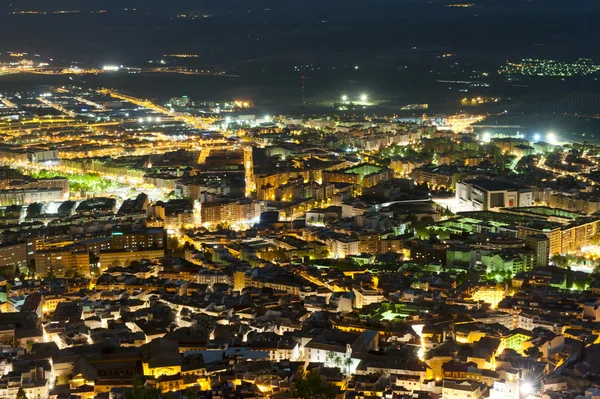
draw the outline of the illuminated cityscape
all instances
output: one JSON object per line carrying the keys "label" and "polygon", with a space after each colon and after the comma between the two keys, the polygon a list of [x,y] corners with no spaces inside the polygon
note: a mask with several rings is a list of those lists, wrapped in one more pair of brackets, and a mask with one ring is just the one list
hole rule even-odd
{"label": "illuminated cityscape", "polygon": [[554,60],[525,59],[518,63],[509,63],[500,70],[499,73],[509,75],[539,76],[560,77],[582,76],[594,74],[600,71],[600,65],[596,64],[590,59],[580,59],[576,61],[569,62],[565,62]]}
{"label": "illuminated cityscape", "polygon": [[86,2],[29,0],[0,6],[0,74],[0,399],[595,399],[600,397],[600,66],[595,49],[600,9],[596,0],[531,2],[479,0],[475,3],[346,1],[342,6],[315,0],[294,3],[131,0]]}

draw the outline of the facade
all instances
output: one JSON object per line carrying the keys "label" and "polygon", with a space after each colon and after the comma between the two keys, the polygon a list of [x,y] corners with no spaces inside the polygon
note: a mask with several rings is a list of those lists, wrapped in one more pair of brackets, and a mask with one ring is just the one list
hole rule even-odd
{"label": "facade", "polygon": [[17,268],[22,273],[27,273],[28,265],[27,243],[21,242],[8,242],[6,243],[0,244],[0,268]]}
{"label": "facade", "polygon": [[525,241],[528,248],[529,248],[535,253],[536,257],[536,262],[535,267],[543,267],[547,266],[549,261],[550,255],[550,241],[547,235],[541,234],[533,234],[525,237]]}
{"label": "facade", "polygon": [[360,246],[360,240],[357,238],[349,236],[339,236],[337,237],[328,238],[326,243],[329,253],[335,258],[344,258],[351,255],[355,255],[359,254]]}
{"label": "facade", "polygon": [[242,200],[226,202],[204,203],[201,206],[201,224],[210,224],[227,223],[231,224],[242,223],[249,223],[254,220],[257,220],[266,209],[264,202],[260,201],[254,201],[250,199],[244,199]]}
{"label": "facade", "polygon": [[136,250],[116,250],[104,251],[99,254],[99,263],[102,270],[104,270],[112,266],[129,266],[133,261],[150,260],[156,260],[164,258],[164,249],[140,249]]}
{"label": "facade", "polygon": [[50,273],[61,277],[66,275],[67,271],[72,270],[78,274],[84,276],[90,276],[90,260],[88,252],[79,252],[69,248],[59,248],[61,249],[37,251],[34,256],[36,271],[36,276],[42,277]]}
{"label": "facade", "polygon": [[65,195],[69,196],[67,191],[66,195],[64,190],[60,188],[38,188],[33,189],[26,188],[28,189],[18,189],[0,190],[0,205],[4,206],[11,205],[25,205],[35,203],[57,202],[66,200]]}
{"label": "facade", "polygon": [[477,382],[471,381],[447,381],[445,380],[443,384],[442,391],[442,399],[481,399],[486,391],[487,390],[485,384]]}
{"label": "facade", "polygon": [[456,183],[456,199],[461,202],[470,204],[475,210],[487,210],[501,208],[528,207],[533,206],[533,195],[531,189],[513,183],[482,179],[476,179],[474,180],[461,181]]}
{"label": "facade", "polygon": [[153,228],[151,229],[143,229],[137,230],[133,229],[123,230],[117,230],[112,232],[110,249],[116,250],[119,249],[129,250],[140,249],[159,249],[164,248],[165,238],[165,231],[161,228]]}
{"label": "facade", "polygon": [[354,308],[360,309],[371,304],[378,303],[385,301],[386,299],[379,290],[375,288],[370,288],[361,286],[359,287],[353,287],[352,292],[354,295]]}

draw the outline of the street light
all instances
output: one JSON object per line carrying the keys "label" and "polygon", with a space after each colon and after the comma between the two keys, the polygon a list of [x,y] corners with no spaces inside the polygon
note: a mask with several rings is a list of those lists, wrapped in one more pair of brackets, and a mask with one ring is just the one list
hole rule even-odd
{"label": "street light", "polygon": [[363,94],[360,96],[360,100],[363,102],[366,102],[368,98],[367,94]]}
{"label": "street light", "polygon": [[346,95],[342,95],[341,99],[344,103],[345,102],[348,100],[348,96]]}
{"label": "street light", "polygon": [[523,381],[520,388],[520,392],[525,395],[528,395],[533,392],[533,387],[531,383],[526,381]]}

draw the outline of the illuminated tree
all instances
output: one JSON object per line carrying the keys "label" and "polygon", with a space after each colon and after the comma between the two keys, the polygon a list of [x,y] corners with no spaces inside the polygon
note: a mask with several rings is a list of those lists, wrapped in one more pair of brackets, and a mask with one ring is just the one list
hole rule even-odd
{"label": "illuminated tree", "polygon": [[57,278],[56,274],[53,268],[49,268],[44,277],[44,279],[48,280],[52,280],[56,278]]}
{"label": "illuminated tree", "polygon": [[534,359],[538,359],[540,355],[540,352],[538,347],[534,345],[525,350],[525,354],[531,358]]}
{"label": "illuminated tree", "polygon": [[328,351],[326,355],[327,358],[330,364],[332,364],[336,355],[335,354],[334,352],[330,351]]}
{"label": "illuminated tree", "polygon": [[343,364],[347,369],[347,375],[350,375],[351,373],[351,368],[353,364],[353,362],[352,358],[348,356],[344,359]]}
{"label": "illuminated tree", "polygon": [[22,386],[20,386],[16,396],[16,399],[28,399],[28,398]]}
{"label": "illuminated tree", "polygon": [[323,381],[317,372],[311,372],[306,377],[296,382],[293,393],[293,397],[299,399],[332,399],[335,397],[335,393],[333,385]]}

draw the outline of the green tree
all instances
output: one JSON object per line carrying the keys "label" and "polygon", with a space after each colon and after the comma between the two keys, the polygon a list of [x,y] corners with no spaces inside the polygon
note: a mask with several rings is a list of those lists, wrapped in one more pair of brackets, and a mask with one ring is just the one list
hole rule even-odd
{"label": "green tree", "polygon": [[331,351],[328,351],[326,355],[326,357],[328,360],[330,364],[332,364],[336,355],[335,356],[335,352]]}
{"label": "green tree", "polygon": [[351,368],[353,364],[353,361],[351,357],[349,356],[348,356],[344,359],[343,364],[347,369],[347,375],[349,376],[351,373]]}
{"label": "green tree", "polygon": [[35,259],[31,259],[28,263],[28,273],[29,277],[35,277],[36,267]]}
{"label": "green tree", "polygon": [[125,399],[158,399],[162,397],[160,389],[156,388],[151,388],[145,387],[140,379],[134,377],[132,389],[125,394]]}
{"label": "green tree", "polygon": [[552,256],[550,260],[556,266],[562,268],[568,268],[569,264],[569,259],[566,255],[562,255],[559,254]]}
{"label": "green tree", "polygon": [[16,396],[16,399],[28,399],[28,398],[22,386],[20,386]]}
{"label": "green tree", "polygon": [[340,356],[338,355],[336,355],[333,360],[334,364],[338,367],[340,367],[342,363],[342,360]]}
{"label": "green tree", "polygon": [[49,268],[44,277],[44,279],[48,280],[52,280],[56,278],[57,278],[56,274],[53,268]]}
{"label": "green tree", "polygon": [[90,268],[91,275],[96,277],[100,275],[101,271],[99,266],[95,265]]}
{"label": "green tree", "polygon": [[[296,382],[293,393],[293,397],[299,399],[332,399],[335,397],[335,393],[333,385],[322,380],[318,373],[314,372],[311,372],[304,378]],[[128,399],[134,399],[132,398],[125,398]]]}
{"label": "green tree", "polygon": [[220,221],[216,226],[216,227],[218,231],[227,231],[231,230],[231,224],[225,221]]}
{"label": "green tree", "polygon": [[538,359],[540,355],[540,353],[539,348],[535,345],[533,345],[525,350],[525,354],[529,357],[533,359]]}

